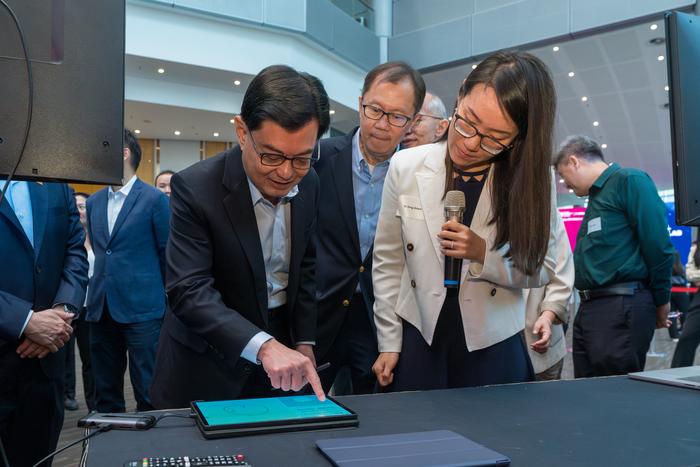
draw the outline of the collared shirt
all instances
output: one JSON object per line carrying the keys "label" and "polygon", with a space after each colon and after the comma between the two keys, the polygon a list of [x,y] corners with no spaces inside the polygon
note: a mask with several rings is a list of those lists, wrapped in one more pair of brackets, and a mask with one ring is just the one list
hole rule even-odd
{"label": "collared shirt", "polygon": [[381,203],[384,180],[388,171],[390,159],[373,166],[367,163],[362,154],[360,147],[360,130],[358,129],[353,138],[352,147],[352,172],[355,209],[362,260],[363,262],[373,245]]}
{"label": "collared shirt", "polygon": [[645,173],[636,169],[623,169],[617,164],[612,164],[599,176],[590,189],[588,206],[578,236],[574,253],[575,275],[575,286],[580,290],[602,287],[621,282],[640,281],[648,285],[657,307],[670,301],[671,275],[674,253],[667,227],[666,209],[651,178]]}
{"label": "collared shirt", "polygon": [[137,178],[135,174],[125,185],[115,192],[111,185],[108,189],[108,208],[107,212],[108,216],[108,231],[111,236],[111,234],[119,214],[124,204],[125,200],[129,194]]}
{"label": "collared shirt", "polygon": [[[286,196],[275,205],[265,198],[248,177],[249,186],[263,255],[267,285],[268,309],[276,308],[287,303],[286,289],[288,284],[291,244],[290,228],[291,214],[290,200],[299,193],[298,186],[294,186]],[[242,351],[241,356],[254,363],[258,363],[257,356],[261,346],[274,337],[265,332],[261,331],[252,338]]]}
{"label": "collared shirt", "polygon": [[11,181],[8,187],[6,195],[7,200],[10,206],[13,210],[23,229],[27,238],[32,246],[34,246],[33,214],[28,182],[24,181]]}
{"label": "collared shirt", "polygon": [[[6,195],[6,199],[19,221],[32,247],[34,246],[33,221],[33,214],[28,182],[24,181],[11,181],[8,186]],[[30,309],[18,336],[21,337],[34,311]]]}

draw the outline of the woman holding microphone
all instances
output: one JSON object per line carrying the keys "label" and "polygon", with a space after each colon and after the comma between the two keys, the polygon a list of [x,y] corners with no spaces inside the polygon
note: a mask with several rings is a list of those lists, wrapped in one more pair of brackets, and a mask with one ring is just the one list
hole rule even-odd
{"label": "woman holding microphone", "polygon": [[[547,284],[555,262],[550,231],[557,219],[552,197],[550,163],[556,96],[546,65],[528,53],[497,53],[484,60],[462,83],[446,141],[405,150],[393,159],[385,183],[374,248],[373,276],[375,295],[374,313],[380,354],[373,367],[380,385],[397,391],[435,389],[528,381],[533,378],[532,367],[520,333],[525,323],[525,303],[523,289]],[[461,221],[445,220],[443,208],[448,191],[464,192],[466,205]],[[445,257],[463,260],[457,289],[444,287]],[[550,320],[543,316],[538,321],[543,338],[548,336]]]}

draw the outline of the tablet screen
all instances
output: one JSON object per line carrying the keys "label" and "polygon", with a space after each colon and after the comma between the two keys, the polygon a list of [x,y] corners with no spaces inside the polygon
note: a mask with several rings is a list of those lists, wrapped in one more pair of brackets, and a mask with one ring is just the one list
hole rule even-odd
{"label": "tablet screen", "polygon": [[321,403],[314,394],[306,396],[295,396],[203,402],[192,403],[205,425],[212,427],[244,425],[263,423],[269,423],[349,416],[355,415],[329,398]]}

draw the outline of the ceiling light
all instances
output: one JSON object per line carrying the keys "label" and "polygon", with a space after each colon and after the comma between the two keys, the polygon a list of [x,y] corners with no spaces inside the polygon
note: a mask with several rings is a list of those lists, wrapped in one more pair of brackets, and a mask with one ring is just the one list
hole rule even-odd
{"label": "ceiling light", "polygon": [[473,70],[477,68],[477,64],[473,64],[472,67]]}
{"label": "ceiling light", "polygon": [[573,189],[569,189],[569,191],[568,189],[569,193],[573,193],[574,192]]}
{"label": "ceiling light", "polygon": [[599,126],[599,122],[598,121],[594,121],[593,124],[593,126],[597,127]]}
{"label": "ceiling light", "polygon": [[558,52],[560,50],[559,46],[555,46],[551,49],[555,52]]}
{"label": "ceiling light", "polygon": [[607,149],[608,145],[605,143],[604,142],[601,146],[602,149]]}
{"label": "ceiling light", "polygon": [[335,110],[331,109],[329,112],[330,115],[334,115],[335,114]]}
{"label": "ceiling light", "polygon": [[587,102],[588,98],[587,96],[582,96],[581,99],[582,102]]}
{"label": "ceiling light", "polygon": [[242,83],[238,80],[235,80],[234,83],[234,85],[238,86]]}
{"label": "ceiling light", "polygon": [[575,76],[575,72],[571,71],[568,74],[569,77],[573,77]]}
{"label": "ceiling light", "polygon": [[219,133],[218,132],[214,132],[213,135],[215,137],[219,137]]}
{"label": "ceiling light", "polygon": [[657,58],[658,61],[662,61],[666,58],[662,55],[659,55]]}
{"label": "ceiling light", "polygon": [[165,69],[163,68],[158,68],[157,71],[160,75],[161,74],[165,73]]}
{"label": "ceiling light", "polygon": [[178,136],[182,133],[178,130],[175,130],[174,133],[175,136]]}
{"label": "ceiling light", "polygon": [[563,178],[562,180],[561,178],[559,181],[560,184],[563,184],[564,182]]}
{"label": "ceiling light", "polygon": [[232,117],[232,119],[230,119],[230,123],[232,124],[236,122],[235,121]]}
{"label": "ceiling light", "polygon": [[140,134],[141,132],[141,130],[139,129],[135,129],[134,132],[136,134]]}
{"label": "ceiling light", "polygon": [[669,87],[667,84],[664,88],[664,90],[668,92],[669,91]]}
{"label": "ceiling light", "polygon": [[651,24],[650,26],[650,30],[654,31],[655,30],[659,27],[658,26],[657,24]]}

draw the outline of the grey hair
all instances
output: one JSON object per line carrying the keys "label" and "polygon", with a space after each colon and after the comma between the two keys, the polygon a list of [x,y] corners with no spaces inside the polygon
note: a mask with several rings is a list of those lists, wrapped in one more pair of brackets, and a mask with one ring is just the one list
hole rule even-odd
{"label": "grey hair", "polygon": [[444,119],[448,118],[447,112],[444,104],[442,100],[436,95],[427,91],[425,99],[428,99],[428,103],[427,108],[431,115]]}
{"label": "grey hair", "polygon": [[556,167],[568,160],[569,156],[574,155],[589,162],[604,161],[604,156],[601,148],[599,144],[589,137],[581,135],[574,135],[566,138],[562,143],[555,157],[554,166]]}

